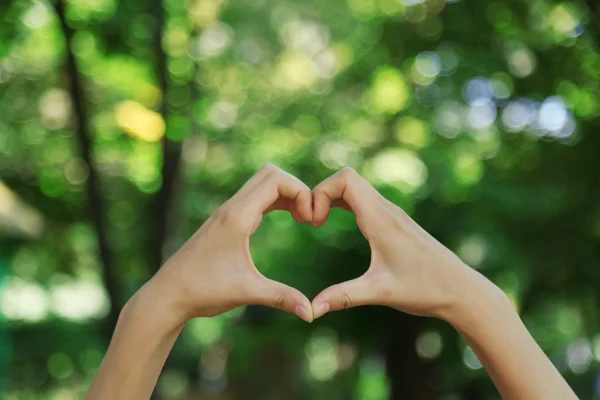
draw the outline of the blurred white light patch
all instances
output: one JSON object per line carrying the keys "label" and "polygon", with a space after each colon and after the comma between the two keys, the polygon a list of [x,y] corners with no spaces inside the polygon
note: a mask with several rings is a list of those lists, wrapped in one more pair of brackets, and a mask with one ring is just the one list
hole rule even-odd
{"label": "blurred white light patch", "polygon": [[415,67],[418,72],[423,76],[428,78],[432,78],[437,76],[440,72],[441,68],[441,63],[440,59],[436,54],[432,52],[427,51],[425,52],[421,52],[415,59]]}
{"label": "blurred white light patch", "polygon": [[307,364],[306,368],[309,377],[318,381],[326,381],[332,379],[339,370],[339,363],[338,352],[339,348],[337,340],[334,335],[328,333],[326,334],[314,334],[307,344],[305,351]]}
{"label": "blurred white light patch", "polygon": [[535,118],[537,112],[535,103],[532,102],[526,99],[518,99],[511,102],[502,110],[501,120],[506,130],[513,132],[519,132],[526,128]]}
{"label": "blurred white light patch", "polygon": [[315,56],[326,48],[329,42],[330,33],[328,26],[309,20],[292,20],[284,24],[282,31],[283,40],[289,48],[303,53],[311,58]]}
{"label": "blurred white light patch", "polygon": [[204,59],[218,56],[226,50],[231,45],[233,37],[233,31],[229,26],[222,23],[217,23],[206,28],[197,40],[196,45],[195,53],[198,59]]}
{"label": "blurred white light patch", "polygon": [[538,129],[541,129],[542,133],[557,137],[566,137],[571,135],[575,129],[575,122],[570,111],[568,110],[564,101],[558,97],[554,96],[546,99],[539,108],[536,124]]}
{"label": "blurred white light patch", "polygon": [[338,62],[336,56],[333,51],[329,50],[325,50],[317,54],[313,59],[313,63],[316,74],[320,77],[326,79],[330,79],[334,77],[339,71]]}
{"label": "blurred white light patch", "polygon": [[238,107],[234,104],[230,102],[226,101],[217,101],[212,107],[209,113],[209,119],[212,125],[219,129],[228,129],[234,126],[236,122],[238,115]]}
{"label": "blurred white light patch", "polygon": [[467,264],[475,269],[479,268],[481,264],[484,260],[486,255],[487,249],[486,242],[482,237],[477,235],[473,235],[463,239],[457,251],[457,255]]}
{"label": "blurred white light patch", "polygon": [[23,22],[28,28],[35,29],[41,28],[47,25],[50,20],[50,12],[48,8],[44,3],[40,2],[34,2],[31,7],[23,16]]}
{"label": "blurred white light patch", "polygon": [[208,149],[208,145],[206,140],[198,136],[191,136],[185,140],[185,142],[182,148],[182,157],[184,161],[188,164],[199,166],[205,161],[207,154]]}
{"label": "blurred white light patch", "polygon": [[555,31],[566,36],[574,37],[579,35],[583,32],[583,28],[580,23],[575,6],[568,4],[559,4],[554,6],[549,17],[550,23]]}
{"label": "blurred white light patch", "polygon": [[470,369],[474,370],[481,369],[482,365],[480,361],[476,355],[473,351],[469,346],[466,346],[463,351],[463,361],[466,366]]}
{"label": "blurred white light patch", "polygon": [[523,47],[509,53],[508,58],[508,66],[511,73],[515,76],[521,78],[527,77],[535,70],[536,66],[536,62],[535,55],[527,48]]}
{"label": "blurred white light patch", "polygon": [[424,331],[417,336],[416,343],[416,351],[420,358],[430,360],[437,358],[440,354],[442,350],[443,346],[442,338],[440,334],[436,331]]}
{"label": "blurred white light patch", "polygon": [[56,284],[51,287],[50,292],[51,305],[55,314],[66,319],[79,321],[94,318],[103,318],[108,312],[110,307],[107,296],[101,284],[90,281],[69,281]]}
{"label": "blurred white light patch", "polygon": [[47,91],[42,95],[39,101],[39,108],[41,116],[41,120],[45,127],[49,129],[59,129],[64,128],[67,124],[71,115],[71,103],[69,95],[65,90],[55,88]]}
{"label": "blurred white light patch", "polygon": [[557,97],[549,97],[541,105],[538,114],[539,124],[540,128],[553,132],[558,131],[563,127],[567,120],[567,111],[566,106],[563,100]]}
{"label": "blurred white light patch", "polygon": [[584,374],[588,369],[592,360],[592,350],[590,342],[587,338],[581,338],[574,341],[568,345],[566,357],[567,364],[572,372],[576,374]]}
{"label": "blurred white light patch", "polygon": [[30,322],[35,322],[40,321],[47,317],[49,313],[48,295],[44,289],[36,283],[26,281],[16,277],[10,277],[5,285],[0,296],[2,313],[8,320],[20,320]]}
{"label": "blurred white light patch", "polygon": [[477,104],[469,106],[467,117],[468,124],[475,129],[482,129],[487,128],[493,124],[496,118],[497,112],[496,107],[494,103],[490,101],[486,103],[482,104]]}
{"label": "blurred white light patch", "polygon": [[257,39],[253,38],[246,38],[240,42],[235,45],[235,53],[237,57],[247,62],[255,65],[260,63],[268,57],[268,51],[266,47],[262,42]]}
{"label": "blurred white light patch", "polygon": [[493,90],[492,85],[490,81],[484,78],[479,77],[470,80],[463,88],[463,96],[466,102],[471,105],[479,106],[488,104],[492,100],[493,94]]}
{"label": "blurred white light patch", "polygon": [[377,182],[393,185],[405,193],[410,194],[416,191],[425,183],[428,173],[426,166],[416,153],[405,149],[386,149],[377,154],[372,160],[370,167],[370,173]]}
{"label": "blurred white light patch", "polygon": [[319,157],[322,163],[329,168],[336,169],[352,164],[351,160],[356,152],[356,146],[346,141],[335,141],[331,140],[324,143],[319,149]]}
{"label": "blurred white light patch", "polygon": [[438,106],[433,117],[433,126],[435,131],[440,135],[447,138],[454,138],[463,130],[465,117],[464,106],[456,102],[444,102]]}
{"label": "blurred white light patch", "polygon": [[275,73],[273,76],[274,84],[285,90],[294,91],[309,87],[317,81],[318,77],[313,60],[301,52],[293,51],[285,51],[280,56],[277,64]]}
{"label": "blurred white light patch", "polygon": [[11,236],[20,237],[37,237],[43,232],[43,222],[42,215],[33,208],[24,203],[16,194],[0,181],[0,233]]}

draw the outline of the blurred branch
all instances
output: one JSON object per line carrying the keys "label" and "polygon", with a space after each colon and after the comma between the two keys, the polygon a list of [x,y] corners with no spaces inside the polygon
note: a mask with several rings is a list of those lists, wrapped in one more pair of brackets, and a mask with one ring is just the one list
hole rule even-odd
{"label": "blurred branch", "polygon": [[435,398],[434,378],[432,368],[419,358],[415,348],[416,337],[423,327],[423,319],[406,314],[398,313],[397,317],[389,321],[388,329],[389,329],[388,341],[384,347],[387,377],[390,383],[390,400],[413,399],[426,400]]}
{"label": "blurred branch", "polygon": [[[152,255],[153,271],[157,271],[163,263],[163,256],[168,233],[168,222],[171,216],[169,210],[175,190],[181,156],[181,144],[168,139],[167,131],[162,141],[162,168],[161,173],[162,185],[154,200],[152,215],[154,219],[153,230],[150,241],[150,254]],[[166,123],[167,117],[166,97],[168,86],[167,56],[162,45],[162,40],[165,27],[165,13],[162,0],[155,0],[153,13],[157,22],[157,28],[155,32],[154,42],[156,53],[155,69],[162,95],[162,101],[159,111]]]}
{"label": "blurred branch", "polygon": [[107,334],[110,339],[118,318],[119,311],[118,294],[118,283],[111,264],[106,225],[104,219],[104,206],[99,189],[99,178],[93,162],[92,152],[91,133],[87,124],[88,116],[85,106],[86,103],[80,74],[78,72],[74,55],[71,48],[71,44],[74,32],[72,28],[66,23],[65,10],[63,1],[57,0],[54,4],[66,42],[66,71],[68,76],[70,93],[76,117],[76,126],[75,131],[79,144],[82,156],[89,168],[89,175],[86,188],[89,216],[96,231],[98,242],[98,249],[102,266],[102,272],[105,285],[108,292],[110,303],[110,312],[108,318]]}
{"label": "blurred branch", "polygon": [[590,24],[589,22],[590,29],[593,34],[594,39],[596,43],[596,46],[600,46],[600,8],[598,0],[583,0],[583,2],[588,9],[589,13],[589,18]]}

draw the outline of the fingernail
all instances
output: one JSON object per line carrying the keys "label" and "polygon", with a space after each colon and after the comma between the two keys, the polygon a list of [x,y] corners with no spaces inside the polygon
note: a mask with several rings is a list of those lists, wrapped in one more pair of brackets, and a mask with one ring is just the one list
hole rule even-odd
{"label": "fingernail", "polygon": [[311,323],[313,319],[312,317],[312,313],[309,313],[307,309],[303,307],[298,305],[295,309],[295,314],[300,318],[309,323]]}
{"label": "fingernail", "polygon": [[329,303],[324,303],[320,305],[319,305],[315,311],[314,314],[314,319],[316,319],[322,316],[328,312],[329,312],[331,308]]}

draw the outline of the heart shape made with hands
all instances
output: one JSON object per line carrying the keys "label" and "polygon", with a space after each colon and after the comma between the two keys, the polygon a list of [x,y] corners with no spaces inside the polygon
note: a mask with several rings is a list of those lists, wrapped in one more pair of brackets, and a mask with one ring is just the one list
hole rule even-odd
{"label": "heart shape made with hands", "polygon": [[[286,196],[284,191],[280,191],[281,197],[289,199],[275,201],[276,208],[289,210],[297,221],[304,222],[310,218],[310,224],[316,227],[324,224],[332,207],[341,207],[355,214],[358,228],[369,243],[371,251],[371,261],[365,273],[357,278],[328,287],[316,296],[311,303],[312,319],[321,317],[327,312],[365,305],[379,305],[388,306],[414,315],[427,316],[440,315],[447,308],[450,294],[464,290],[460,283],[473,279],[481,279],[454,254],[425,231],[400,208],[385,198],[367,181],[351,168],[346,167],[319,183],[309,194],[306,187],[296,192],[295,197]],[[286,185],[288,179],[298,179],[280,170],[274,174],[281,176],[280,188]],[[297,303],[295,313],[300,316],[310,314],[304,312],[302,303]]]}
{"label": "heart shape made with hands", "polygon": [[[360,208],[357,201],[356,196],[362,191],[368,197],[367,189],[371,188],[371,194],[376,191],[352,169],[347,167],[326,179],[312,190],[302,183],[295,177],[281,170],[274,165],[268,164],[256,175],[264,175],[276,178],[278,195],[276,200],[262,212],[265,214],[273,210],[288,210],[295,221],[302,223],[309,223],[316,228],[323,225],[327,219],[331,208],[340,207],[354,213],[355,208]],[[360,289],[361,285],[368,283],[358,278],[351,281],[329,287],[323,291],[311,302],[310,310],[306,310],[306,302],[298,302],[293,309],[295,314],[309,322],[321,316],[330,311],[344,309],[359,305],[369,303],[365,289]],[[290,312],[292,308],[285,300],[299,300],[298,292],[294,289],[292,291],[282,292],[273,303],[275,307]],[[356,299],[352,298],[346,288],[351,285],[352,293],[358,292],[364,294]],[[367,236],[368,229],[361,224],[362,218],[357,216],[360,230]],[[255,231],[259,224],[259,219],[253,226],[251,232]],[[266,182],[268,178],[263,178],[262,183]],[[350,187],[350,182],[354,182],[354,186]],[[239,191],[243,193],[243,188]]]}
{"label": "heart shape made with hands", "polygon": [[[456,256],[427,233],[400,208],[386,199],[353,169],[346,167],[324,180],[312,190],[297,178],[273,165],[269,164],[262,168],[239,189],[237,193],[221,206],[163,267],[155,277],[160,287],[179,288],[173,296],[179,308],[184,310],[182,317],[213,316],[242,305],[264,305],[274,307],[296,315],[309,322],[329,312],[364,305],[380,305],[392,307],[416,315],[437,315],[448,303],[448,294],[461,289],[458,283],[471,271]],[[371,262],[365,273],[358,278],[327,287],[311,301],[297,289],[265,277],[255,266],[250,253],[249,240],[262,221],[263,215],[273,210],[288,210],[296,221],[317,227],[324,224],[332,207],[341,207],[355,214],[358,226],[371,247]]]}

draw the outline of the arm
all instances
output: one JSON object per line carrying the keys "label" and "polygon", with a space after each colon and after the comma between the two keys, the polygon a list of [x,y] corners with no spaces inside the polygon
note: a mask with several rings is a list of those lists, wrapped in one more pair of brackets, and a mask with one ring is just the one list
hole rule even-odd
{"label": "arm", "polygon": [[312,219],[312,197],[310,189],[296,178],[269,164],[263,168],[253,177],[228,201],[217,210],[195,234],[167,262],[154,277],[135,294],[122,310],[109,348],[87,395],[87,400],[140,400],[149,398],[168,355],[186,321],[192,318],[214,316],[244,304],[257,304],[275,307],[297,315],[308,322],[312,322],[312,310],[309,300],[297,290],[264,277],[254,266],[249,249],[249,237],[258,227],[264,213],[277,209],[287,209],[298,222],[305,223]]}
{"label": "arm", "polygon": [[576,399],[577,397],[529,333],[510,302],[503,292],[488,281],[481,281],[476,275],[471,283],[465,282],[466,290],[443,318],[457,330],[473,350],[505,399]]}
{"label": "arm", "polygon": [[504,293],[482,275],[465,265],[460,259],[426,232],[401,209],[381,196],[370,184],[350,168],[345,168],[324,181],[313,190],[313,225],[318,226],[324,224],[331,206],[339,206],[355,213],[358,225],[371,247],[371,264],[365,274],[356,279],[326,288],[313,301],[314,318],[318,318],[327,312],[362,305],[385,305],[414,315],[427,316],[443,319],[456,328],[477,355],[504,399],[576,399],[576,396],[530,335]]}

